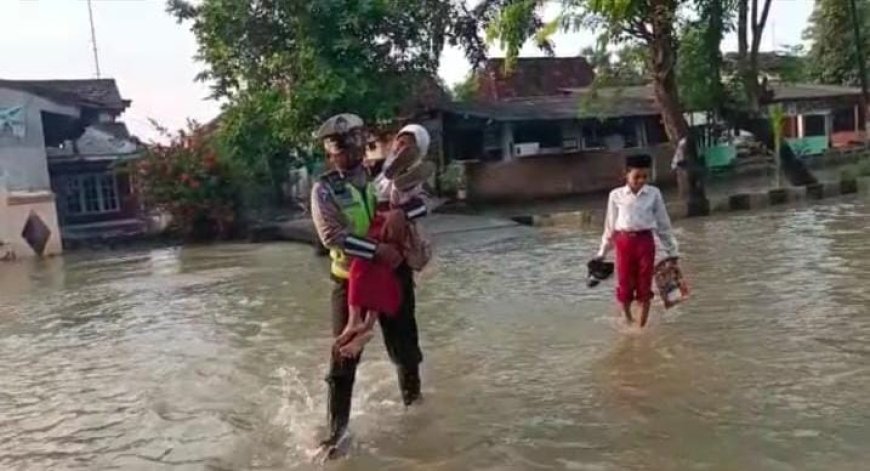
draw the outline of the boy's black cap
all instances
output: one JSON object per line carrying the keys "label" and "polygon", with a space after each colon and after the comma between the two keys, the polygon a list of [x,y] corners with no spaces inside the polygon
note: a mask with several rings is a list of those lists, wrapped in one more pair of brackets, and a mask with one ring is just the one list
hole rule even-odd
{"label": "boy's black cap", "polygon": [[640,154],[636,155],[630,155],[626,157],[626,168],[633,168],[646,169],[651,167],[652,163],[652,156],[645,154]]}

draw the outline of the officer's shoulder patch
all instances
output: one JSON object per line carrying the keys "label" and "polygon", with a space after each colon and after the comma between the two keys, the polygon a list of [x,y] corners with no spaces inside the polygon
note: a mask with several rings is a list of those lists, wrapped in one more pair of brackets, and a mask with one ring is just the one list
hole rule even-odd
{"label": "officer's shoulder patch", "polygon": [[340,193],[345,191],[345,178],[339,171],[333,171],[325,174],[321,177],[321,181],[328,189],[334,193]]}
{"label": "officer's shoulder patch", "polygon": [[317,196],[318,199],[321,204],[326,204],[330,203],[332,196],[330,190],[325,186],[322,185],[318,187]]}
{"label": "officer's shoulder patch", "polygon": [[322,181],[327,181],[340,177],[340,173],[336,170],[333,170],[322,173],[318,178]]}

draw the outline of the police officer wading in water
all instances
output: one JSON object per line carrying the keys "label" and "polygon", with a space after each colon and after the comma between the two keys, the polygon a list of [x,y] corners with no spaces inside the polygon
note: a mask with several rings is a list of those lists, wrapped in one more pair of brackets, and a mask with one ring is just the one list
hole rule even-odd
{"label": "police officer wading in water", "polygon": [[[312,216],[320,239],[329,250],[332,261],[331,274],[334,284],[332,295],[332,334],[337,338],[346,328],[348,319],[347,278],[350,257],[358,257],[388,264],[394,267],[401,284],[402,300],[398,314],[393,317],[378,317],[389,357],[397,368],[399,385],[405,405],[410,405],[421,399],[419,369],[422,359],[415,316],[415,306],[413,273],[396,247],[367,239],[366,235],[375,213],[375,189],[362,163],[366,136],[362,119],[352,114],[339,114],[328,119],[318,131],[318,139],[322,140],[332,170],[321,177],[312,190]],[[328,377],[328,406],[329,436],[320,445],[327,458],[332,457],[345,436],[349,420],[356,369],[360,358],[344,358],[332,354]],[[428,213],[424,201],[416,199],[401,209],[409,219],[415,219]]]}

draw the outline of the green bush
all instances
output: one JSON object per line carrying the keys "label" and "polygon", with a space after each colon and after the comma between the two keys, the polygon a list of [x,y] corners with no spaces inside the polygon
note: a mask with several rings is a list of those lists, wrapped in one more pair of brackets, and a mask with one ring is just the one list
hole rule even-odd
{"label": "green bush", "polygon": [[846,180],[852,180],[861,177],[870,177],[870,159],[865,159],[854,164],[848,166],[843,169],[841,173],[841,179]]}
{"label": "green bush", "polygon": [[848,166],[850,167],[842,168],[840,176],[841,180],[851,180],[857,178],[858,174],[852,166]]}
{"label": "green bush", "polygon": [[215,149],[210,134],[194,123],[190,123],[187,130],[182,130],[173,135],[164,133],[169,140],[168,144],[153,144],[148,147],[142,159],[136,161],[133,176],[134,184],[147,207],[168,213],[172,217],[171,230],[186,239],[205,240],[228,237],[235,232],[237,220],[237,185],[229,166],[222,162]]}
{"label": "green bush", "polygon": [[247,91],[236,98],[233,103],[226,107],[215,130],[214,137],[223,160],[229,166],[240,187],[242,201],[246,216],[255,218],[263,209],[282,206],[284,197],[283,186],[287,181],[290,169],[299,166],[305,149],[298,145],[300,141],[286,131],[293,126],[287,119],[290,106],[284,94],[277,90]]}
{"label": "green bush", "polygon": [[465,181],[464,168],[461,162],[454,161],[447,165],[438,177],[441,191],[445,195],[455,195],[459,189],[465,189]]}

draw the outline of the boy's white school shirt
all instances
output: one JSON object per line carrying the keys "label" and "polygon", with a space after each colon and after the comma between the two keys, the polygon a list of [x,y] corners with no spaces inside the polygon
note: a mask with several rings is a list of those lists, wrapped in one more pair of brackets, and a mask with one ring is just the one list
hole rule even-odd
{"label": "boy's white school shirt", "polygon": [[668,257],[678,257],[678,246],[672,230],[671,222],[660,190],[653,186],[645,185],[635,194],[627,185],[614,189],[609,195],[603,235],[598,256],[603,258],[613,248],[613,237],[615,232],[624,232],[651,231],[658,236],[662,246]]}

